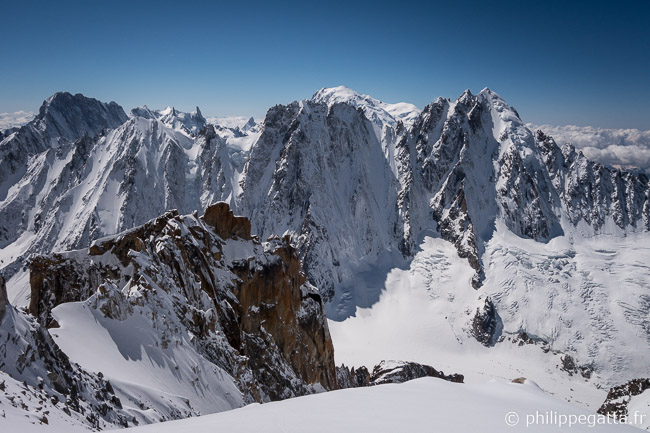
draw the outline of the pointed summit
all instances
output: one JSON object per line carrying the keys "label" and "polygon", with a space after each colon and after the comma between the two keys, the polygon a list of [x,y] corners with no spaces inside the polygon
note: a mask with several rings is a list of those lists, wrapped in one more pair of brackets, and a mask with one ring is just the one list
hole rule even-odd
{"label": "pointed summit", "polygon": [[201,123],[205,124],[206,122],[206,120],[202,114],[199,107],[197,105],[194,113],[192,113],[192,116],[197,123]]}
{"label": "pointed summit", "polygon": [[242,128],[243,131],[245,132],[250,130],[254,128],[257,124],[254,119],[253,117],[250,117],[246,123]]}

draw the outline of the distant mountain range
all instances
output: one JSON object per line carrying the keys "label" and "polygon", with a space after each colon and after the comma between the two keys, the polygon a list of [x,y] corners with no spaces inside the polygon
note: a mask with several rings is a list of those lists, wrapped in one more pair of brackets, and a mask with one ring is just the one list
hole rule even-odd
{"label": "distant mountain range", "polygon": [[[475,94],[467,90],[455,102],[440,97],[421,110],[409,103],[388,104],[343,87],[318,90],[311,99],[270,107],[262,123],[252,119],[207,120],[198,107],[193,113],[137,107],[128,114],[118,104],[60,92],[45,100],[34,120],[4,132],[0,146],[0,266],[11,305],[28,307],[33,319],[19,309],[12,309],[2,331],[23,339],[11,356],[19,358],[32,339],[47,341],[35,358],[35,374],[4,370],[17,381],[49,377],[44,387],[63,396],[52,373],[67,362],[79,363],[66,389],[75,389],[99,426],[177,418],[339,387],[333,362],[362,362],[368,366],[381,362],[378,347],[398,359],[448,367],[469,377],[537,374],[536,381],[561,397],[591,406],[602,402],[606,388],[646,375],[650,349],[650,182],[639,161],[618,156],[618,165],[635,165],[634,171],[591,161],[586,149],[604,150],[599,142],[581,151],[550,136],[553,128],[530,129],[499,95],[487,88]],[[79,348],[103,340],[116,369]],[[49,350],[60,351],[54,366],[38,361]],[[171,369],[174,379],[154,381],[158,368]],[[153,367],[143,367],[142,345]],[[143,335],[122,328],[129,321]],[[214,406],[200,406],[205,394]]]}

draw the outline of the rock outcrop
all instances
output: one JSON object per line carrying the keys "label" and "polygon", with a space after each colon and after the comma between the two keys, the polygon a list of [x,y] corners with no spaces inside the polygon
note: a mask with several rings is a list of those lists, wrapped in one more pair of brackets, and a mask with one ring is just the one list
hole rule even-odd
{"label": "rock outcrop", "polygon": [[220,202],[207,208],[203,216],[205,223],[213,227],[218,235],[225,239],[233,236],[247,240],[251,240],[251,224],[249,218],[235,216],[227,203]]}
{"label": "rock outcrop", "polygon": [[189,332],[194,348],[207,360],[230,374],[236,382],[245,401],[265,401],[282,399],[337,387],[332,344],[319,291],[307,282],[294,249],[286,239],[273,238],[262,244],[250,235],[250,222],[245,218],[235,216],[226,203],[218,203],[207,208],[203,216],[181,215],[172,211],[124,233],[95,241],[88,250],[37,257],[30,264],[32,298],[29,310],[43,326],[57,326],[52,313],[60,303],[83,301],[106,318],[123,321],[137,314],[150,315],[155,329],[163,329],[160,347],[165,347]]}
{"label": "rock outcrop", "polygon": [[349,368],[344,365],[337,367],[337,373],[340,388],[353,388],[378,385],[390,383],[402,383],[411,380],[423,377],[435,377],[448,381],[458,383],[463,383],[465,377],[461,374],[455,374],[447,375],[440,371],[430,366],[413,362],[395,361],[384,361],[373,367],[371,374],[365,366],[357,368]]}
{"label": "rock outcrop", "polygon": [[477,308],[476,312],[472,320],[470,332],[479,342],[486,346],[493,346],[499,338],[502,326],[501,320],[491,299],[487,297],[482,308]]}
{"label": "rock outcrop", "polygon": [[364,387],[371,385],[370,374],[367,368],[363,366],[356,368],[354,367],[348,368],[344,364],[337,368],[337,376],[338,384],[341,389]]}

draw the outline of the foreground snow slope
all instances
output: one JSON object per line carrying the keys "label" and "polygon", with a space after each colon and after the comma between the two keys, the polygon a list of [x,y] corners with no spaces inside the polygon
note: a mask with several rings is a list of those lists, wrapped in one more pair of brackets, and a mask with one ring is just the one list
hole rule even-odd
{"label": "foreground snow slope", "polygon": [[[251,405],[244,408],[208,416],[125,430],[136,433],[156,432],[193,433],[224,431],[231,433],[263,431],[267,433],[372,432],[376,433],[415,432],[475,432],[493,433],[526,431],[531,433],[540,432],[554,432],[561,428],[556,425],[526,425],[528,415],[555,413],[563,415],[596,415],[592,412],[576,407],[549,396],[533,383],[518,384],[495,382],[478,385],[456,384],[433,378],[422,378],[402,384],[389,384],[366,388],[348,389],[261,405]],[[635,427],[620,425],[603,425],[591,427],[584,425],[573,425],[571,432],[639,432]],[[506,424],[505,417],[509,412],[516,412],[519,417],[519,425],[511,427]]]}

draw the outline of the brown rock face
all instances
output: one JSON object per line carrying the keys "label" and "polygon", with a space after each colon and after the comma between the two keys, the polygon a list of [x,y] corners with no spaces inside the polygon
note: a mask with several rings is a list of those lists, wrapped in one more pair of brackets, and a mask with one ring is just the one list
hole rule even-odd
{"label": "brown rock face", "polygon": [[[319,383],[326,389],[336,389],[336,373],[333,362],[334,351],[322,307],[321,297],[316,291],[305,286],[306,280],[300,269],[300,264],[294,248],[285,242],[272,252],[280,258],[269,266],[251,271],[237,272],[242,281],[235,291],[241,307],[241,329],[246,335],[257,336],[269,333],[283,357],[300,376],[309,383]],[[260,371],[269,360],[257,340],[248,338],[244,340],[243,352]],[[280,373],[269,369],[261,380],[281,395],[286,385]]]}
{"label": "brown rock face", "polygon": [[[264,245],[251,236],[249,219],[234,216],[226,203],[218,203],[207,208],[204,217],[183,216],[170,212],[143,225],[118,235],[96,241],[86,255],[75,252],[34,258],[30,266],[32,295],[30,311],[44,325],[53,324],[51,310],[60,303],[86,300],[92,295],[98,310],[110,319],[123,320],[139,302],[157,302],[149,297],[162,296],[173,304],[173,311],[166,310],[158,314],[177,318],[195,339],[195,343],[204,357],[230,373],[237,380],[248,401],[276,400],[310,393],[320,389],[336,389],[337,385],[333,348],[320,295],[306,280],[295,251],[286,240],[274,239]],[[129,298],[131,291],[139,292],[141,296]]]}
{"label": "brown rock face", "polygon": [[235,216],[227,203],[223,202],[219,202],[206,208],[205,212],[202,218],[207,224],[213,227],[218,235],[224,239],[226,239],[234,236],[240,238],[247,240],[251,240],[251,224],[249,218]]}

